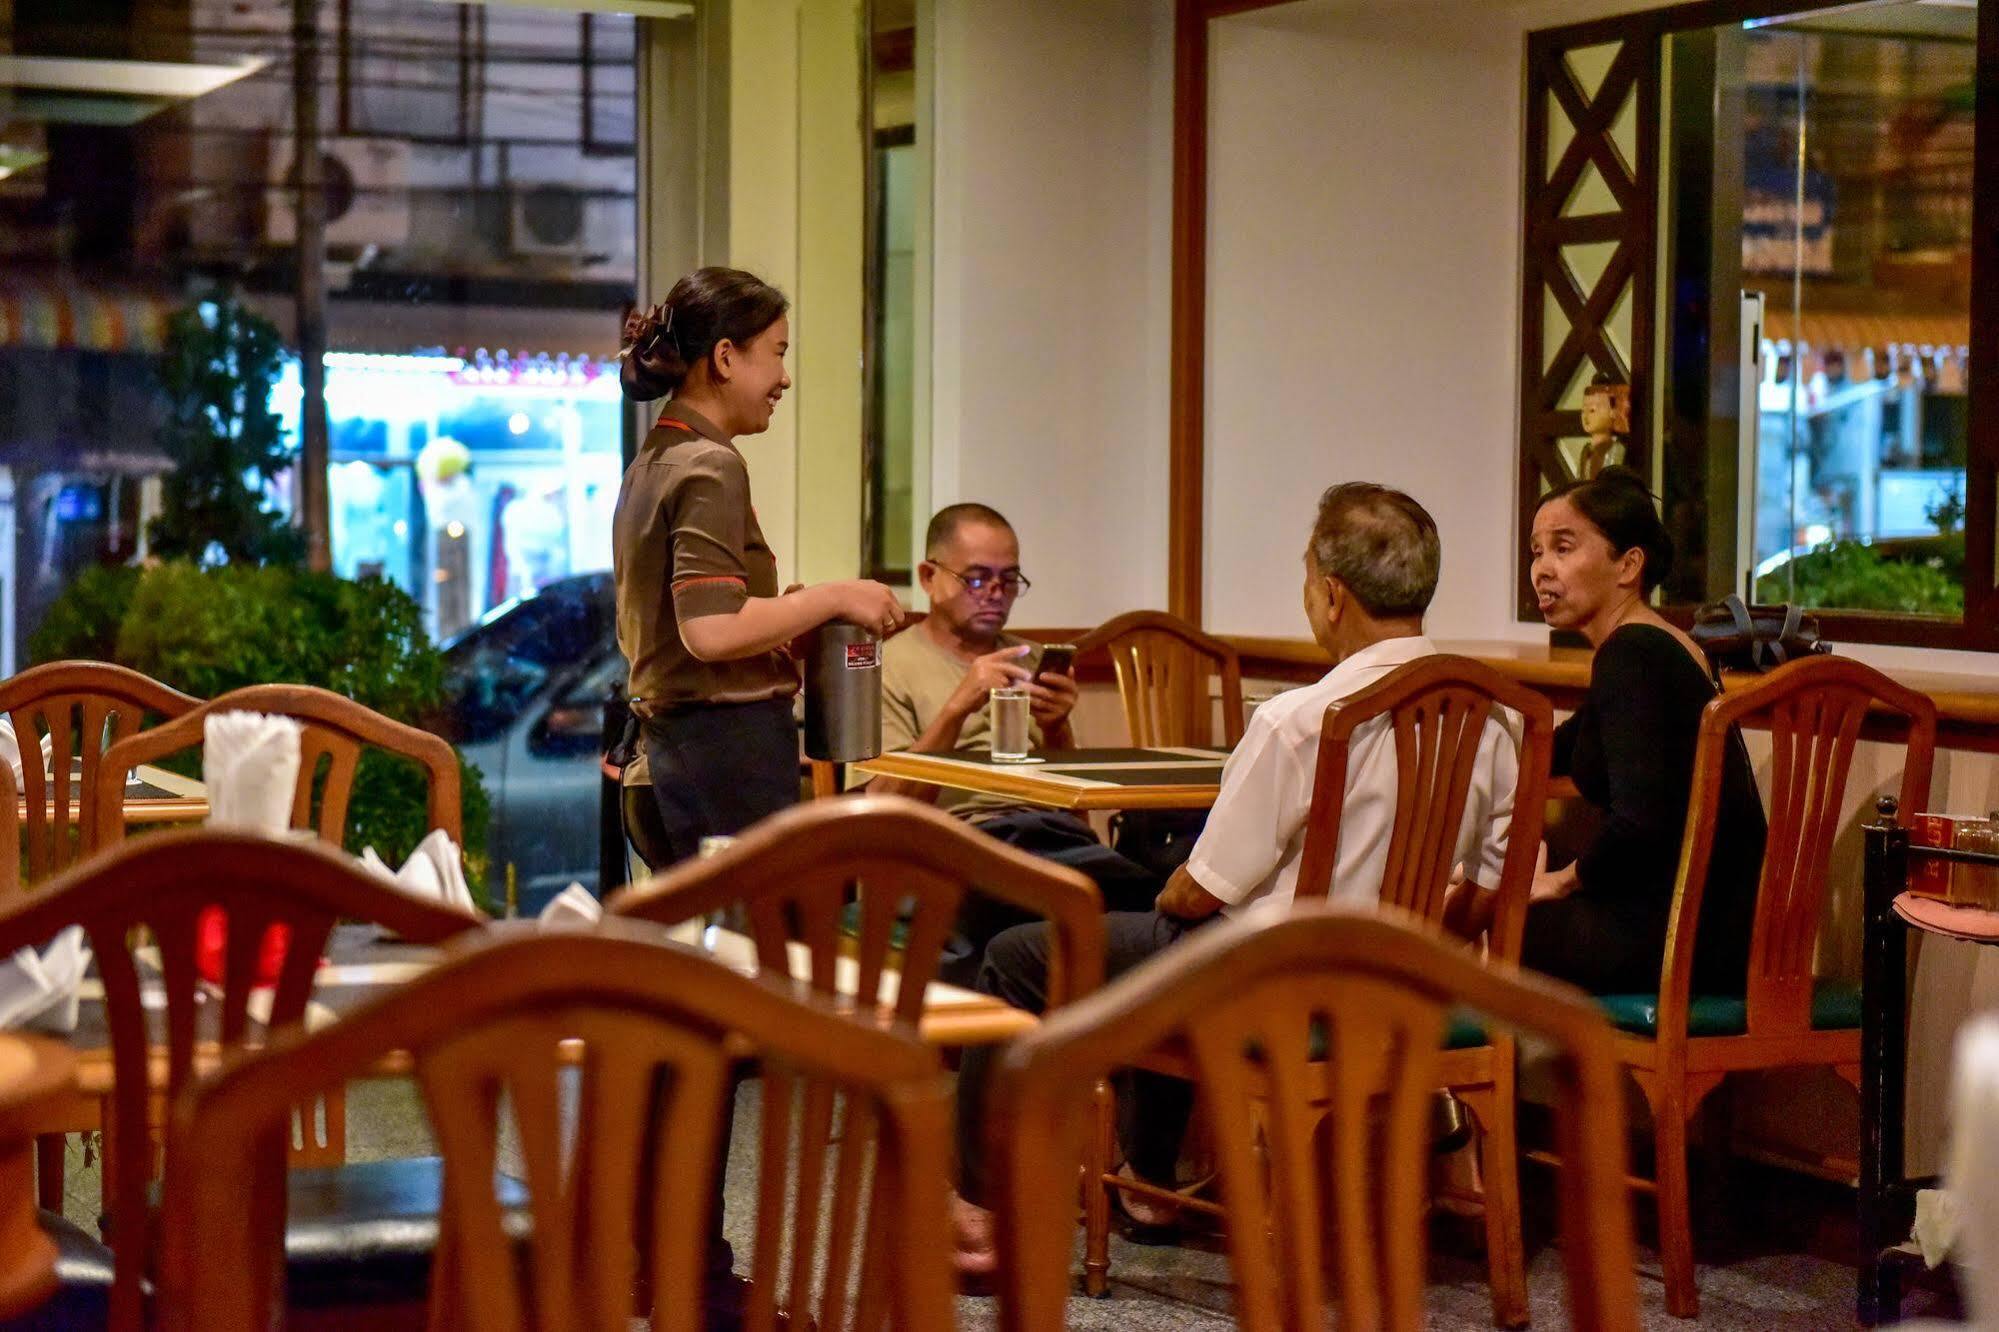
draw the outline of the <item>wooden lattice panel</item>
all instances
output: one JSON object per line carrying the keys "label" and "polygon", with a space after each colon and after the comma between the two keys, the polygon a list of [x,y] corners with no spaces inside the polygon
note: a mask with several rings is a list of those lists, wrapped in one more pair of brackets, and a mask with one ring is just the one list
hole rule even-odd
{"label": "wooden lattice panel", "polygon": [[[1519,469],[1520,531],[1525,532],[1541,495],[1574,477],[1584,435],[1579,420],[1584,390],[1599,373],[1631,385],[1631,424],[1622,461],[1643,471],[1650,465],[1658,177],[1659,45],[1657,33],[1647,29],[1606,34],[1601,25],[1533,34],[1528,55]],[[1533,617],[1523,557],[1519,607],[1524,617]]]}

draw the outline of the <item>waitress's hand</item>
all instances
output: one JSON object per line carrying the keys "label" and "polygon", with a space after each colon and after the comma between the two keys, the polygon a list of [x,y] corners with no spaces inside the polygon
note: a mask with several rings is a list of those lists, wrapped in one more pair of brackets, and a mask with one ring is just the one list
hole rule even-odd
{"label": "waitress's hand", "polygon": [[985,706],[991,689],[1021,685],[1029,680],[1031,673],[1021,662],[1032,649],[1031,645],[1022,644],[1001,649],[975,659],[945,705],[944,712],[962,719],[970,716]]}
{"label": "waitress's hand", "polygon": [[830,585],[837,607],[836,618],[885,636],[902,623],[906,614],[893,590],[878,582],[863,579],[838,582]]}

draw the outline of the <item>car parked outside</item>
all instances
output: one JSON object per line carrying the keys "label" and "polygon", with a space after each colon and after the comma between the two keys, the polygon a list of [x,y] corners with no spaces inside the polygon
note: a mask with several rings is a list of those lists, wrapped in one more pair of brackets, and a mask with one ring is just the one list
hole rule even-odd
{"label": "car parked outside", "polygon": [[532,915],[573,880],[598,893],[604,705],[626,686],[626,665],[616,645],[612,576],[601,572],[556,580],[534,595],[498,605],[470,628],[444,643],[446,701],[432,728],[457,744],[467,760],[481,771],[492,805],[489,845],[492,898],[501,901],[511,867],[519,913]]}

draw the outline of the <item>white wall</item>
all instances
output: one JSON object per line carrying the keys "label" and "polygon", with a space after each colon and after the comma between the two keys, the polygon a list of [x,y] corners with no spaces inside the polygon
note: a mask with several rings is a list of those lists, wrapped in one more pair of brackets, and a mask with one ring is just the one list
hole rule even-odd
{"label": "white wall", "polygon": [[1513,618],[1522,66],[1527,29],[1592,16],[1618,5],[1480,3],[1360,5],[1319,0],[1220,20],[1211,25],[1205,624],[1214,632],[1303,637],[1296,572],[1320,490],[1338,480],[1371,480],[1407,489],[1435,515],[1443,534],[1443,577],[1431,615],[1432,632],[1451,639],[1521,636]]}
{"label": "white wall", "polygon": [[991,503],[1015,522],[1035,589],[1016,617],[1040,625],[1091,625],[1134,606],[1164,606],[1166,550],[1167,368],[1172,62],[1171,6],[1142,0],[937,0],[918,16],[934,22],[935,89],[927,121],[932,165],[929,487],[923,514],[959,499]]}

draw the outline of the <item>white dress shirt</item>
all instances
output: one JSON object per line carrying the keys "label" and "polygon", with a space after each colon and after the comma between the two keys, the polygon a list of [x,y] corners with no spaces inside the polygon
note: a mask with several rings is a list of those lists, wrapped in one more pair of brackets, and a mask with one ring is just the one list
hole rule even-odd
{"label": "white dress shirt", "polygon": [[[1382,640],[1345,659],[1315,684],[1280,694],[1256,708],[1242,741],[1226,761],[1216,803],[1186,865],[1192,876],[1233,915],[1266,902],[1289,904],[1295,893],[1325,709],[1406,663],[1438,651],[1426,636]],[[1338,856],[1329,895],[1335,901],[1364,905],[1378,901],[1396,814],[1399,767],[1388,716],[1364,724],[1351,736]],[[1497,885],[1504,860],[1518,764],[1519,716],[1497,708],[1485,727],[1471,780],[1457,844],[1457,858],[1469,877],[1489,888]]]}

